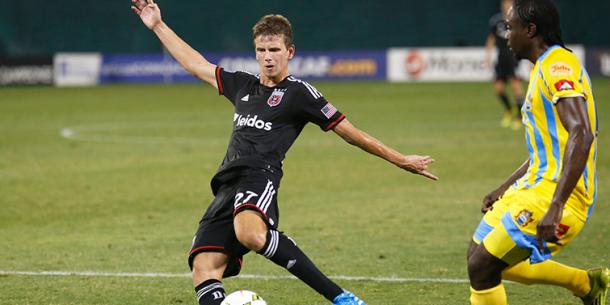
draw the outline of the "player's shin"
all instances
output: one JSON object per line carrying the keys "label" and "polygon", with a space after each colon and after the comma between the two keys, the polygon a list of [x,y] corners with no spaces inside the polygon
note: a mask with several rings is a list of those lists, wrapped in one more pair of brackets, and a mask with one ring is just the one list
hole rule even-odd
{"label": "player's shin", "polygon": [[259,253],[275,263],[276,264],[285,268],[291,273],[304,282],[327,299],[331,301],[337,296],[343,292],[341,288],[325,276],[297,246],[295,242],[284,234],[275,230],[269,230],[265,245]]}
{"label": "player's shin", "polygon": [[504,107],[507,112],[513,111],[508,97],[505,93],[498,93],[497,95],[500,101]]}
{"label": "player's shin", "polygon": [[591,288],[589,282],[589,278],[586,271],[561,264],[551,260],[547,260],[541,263],[531,264],[526,260],[504,270],[502,274],[503,279],[530,285],[531,284],[543,284],[554,285],[566,288],[578,296],[583,296],[589,292]]}
{"label": "player's shin", "polygon": [[221,282],[215,279],[210,279],[198,285],[195,289],[197,300],[200,305],[220,305],[225,297],[225,291],[223,287]]}
{"label": "player's shin", "polygon": [[521,113],[520,111],[524,103],[524,98],[520,96],[519,96],[515,98],[515,102],[517,107],[517,113],[520,117]]}

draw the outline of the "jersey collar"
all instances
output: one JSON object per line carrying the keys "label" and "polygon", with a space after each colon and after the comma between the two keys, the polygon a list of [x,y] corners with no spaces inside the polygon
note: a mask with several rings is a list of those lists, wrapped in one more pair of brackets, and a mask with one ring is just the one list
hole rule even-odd
{"label": "jersey collar", "polygon": [[551,52],[556,49],[562,47],[559,45],[554,45],[552,46],[551,46],[539,57],[537,61],[540,62],[542,62],[550,53]]}
{"label": "jersey collar", "polygon": [[260,82],[260,74],[256,76],[259,78],[259,82],[258,83],[261,87],[272,90],[273,89],[277,88],[286,87],[285,84],[291,76],[293,75],[289,74],[283,79],[278,83],[275,86],[271,87],[264,85]]}

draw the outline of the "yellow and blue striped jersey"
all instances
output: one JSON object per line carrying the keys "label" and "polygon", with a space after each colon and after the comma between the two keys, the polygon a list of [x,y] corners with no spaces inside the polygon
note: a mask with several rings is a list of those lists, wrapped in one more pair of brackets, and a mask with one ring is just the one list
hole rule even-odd
{"label": "yellow and blue striped jersey", "polygon": [[583,174],[572,193],[567,205],[572,205],[573,210],[583,219],[587,219],[596,196],[597,181],[596,176],[597,139],[598,124],[596,107],[589,76],[573,53],[559,46],[553,46],[540,56],[532,70],[525,102],[522,109],[523,121],[525,128],[525,137],[530,159],[529,167],[527,173],[514,184],[512,188],[519,189],[534,188],[552,196],[561,173],[564,154],[568,138],[568,133],[559,118],[555,105],[560,99],[568,97],[584,97],[590,125],[595,136]]}

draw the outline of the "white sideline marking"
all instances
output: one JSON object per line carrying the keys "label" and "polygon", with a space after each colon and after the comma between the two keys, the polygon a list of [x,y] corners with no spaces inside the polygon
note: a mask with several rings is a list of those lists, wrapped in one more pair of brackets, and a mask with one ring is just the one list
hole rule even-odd
{"label": "white sideline marking", "polygon": [[[94,131],[80,130],[75,127],[65,127],[60,130],[60,135],[64,138],[71,140],[89,142],[107,143],[128,144],[147,144],[151,145],[166,144],[195,145],[210,144],[210,140],[206,141],[188,138],[164,137],[157,137],[151,136],[147,137],[143,136],[117,135],[111,135],[98,134]],[[217,145],[224,144],[224,142],[216,141],[218,143],[212,143]]]}
{"label": "white sideline marking", "polygon": [[[38,276],[74,276],[97,277],[136,277],[159,278],[187,278],[192,275],[189,273],[134,273],[112,272],[81,272],[59,271],[12,271],[0,270],[0,275],[15,275]],[[468,283],[468,279],[450,278],[406,278],[390,276],[391,277],[377,277],[355,276],[351,276],[337,275],[328,277],[334,280],[357,281],[390,282],[395,282],[399,283],[404,282],[433,283]],[[277,280],[293,280],[298,278],[290,275],[279,276],[267,275],[244,274],[237,276],[237,278],[246,279]]]}

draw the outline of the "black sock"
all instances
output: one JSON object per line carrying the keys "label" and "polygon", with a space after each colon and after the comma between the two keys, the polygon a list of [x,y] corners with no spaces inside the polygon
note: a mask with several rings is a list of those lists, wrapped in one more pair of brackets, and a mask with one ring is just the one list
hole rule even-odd
{"label": "black sock", "polygon": [[278,265],[284,267],[291,273],[304,282],[327,299],[331,301],[338,295],[344,291],[341,288],[325,276],[309,259],[297,246],[295,242],[280,232],[274,230],[270,230],[267,234],[267,240],[265,245],[259,253],[272,261]]}
{"label": "black sock", "polygon": [[521,117],[521,109],[524,103],[524,99],[521,97],[517,97],[516,99],[516,103],[518,110],[517,108],[518,112],[518,116]]}
{"label": "black sock", "polygon": [[504,107],[505,107],[506,111],[510,111],[511,110],[511,106],[508,98],[506,94],[502,93],[503,94],[498,94],[498,96]]}
{"label": "black sock", "polygon": [[225,291],[222,286],[222,282],[215,279],[207,280],[195,287],[196,296],[200,305],[219,305],[224,300],[225,296]]}

